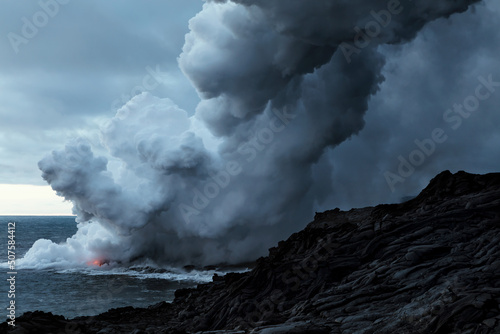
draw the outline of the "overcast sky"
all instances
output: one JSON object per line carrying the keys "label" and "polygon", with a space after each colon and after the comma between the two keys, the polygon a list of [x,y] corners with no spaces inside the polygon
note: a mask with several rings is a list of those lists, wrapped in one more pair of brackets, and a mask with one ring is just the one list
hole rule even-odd
{"label": "overcast sky", "polygon": [[[97,147],[99,143],[98,128],[103,119],[111,118],[119,107],[140,91],[149,68],[158,73],[157,81],[148,78],[146,85],[154,95],[173,98],[183,108],[193,111],[199,100],[197,94],[177,66],[177,59],[184,43],[184,36],[188,31],[188,20],[201,10],[203,2],[199,0],[179,0],[138,2],[134,1],[69,1],[55,10],[56,14],[44,24],[42,9],[38,1],[11,1],[4,3],[0,16],[0,153],[0,184],[17,184],[46,185],[37,166],[38,161],[51,151],[62,147],[69,139],[80,136],[87,136]],[[42,23],[35,34],[27,27],[24,18],[33,24],[35,16]],[[24,38],[23,31],[29,38],[19,43],[18,35]],[[3,204],[0,212],[13,212]],[[67,204],[63,210],[69,213]]]}
{"label": "overcast sky", "polygon": [[[72,138],[82,136],[90,139],[96,153],[104,152],[99,147],[99,125],[113,116],[118,108],[143,89],[156,96],[170,98],[191,115],[200,100],[195,90],[179,69],[177,59],[182,50],[189,19],[202,9],[203,2],[199,0],[137,1],[105,1],[70,1],[44,10],[38,1],[6,1],[0,14],[0,155],[0,184],[46,185],[37,166],[38,161],[55,149],[59,149]],[[370,102],[363,130],[322,158],[331,161],[331,169],[318,171],[327,174],[334,190],[327,195],[325,202],[317,204],[318,209],[347,208],[396,201],[404,196],[416,195],[436,173],[446,169],[454,171],[463,170],[478,173],[500,171],[500,85],[484,85],[485,81],[500,82],[500,3],[495,0],[487,0],[476,6],[474,10],[430,23],[409,44],[381,47],[388,60],[383,71],[385,78],[380,90]],[[46,211],[47,192],[40,192],[39,200],[26,195],[31,210],[6,208],[4,201],[0,214],[13,213],[70,213],[68,204]],[[400,156],[407,160],[418,157],[416,140],[422,141],[433,137],[434,131],[434,152],[425,155],[423,163],[406,176],[397,171],[401,163]],[[446,113],[448,108],[473,101],[479,85],[481,96],[487,95],[469,117]],[[0,187],[2,198],[8,198],[12,188]],[[324,191],[319,183],[315,191]],[[53,197],[50,203],[61,202]]]}

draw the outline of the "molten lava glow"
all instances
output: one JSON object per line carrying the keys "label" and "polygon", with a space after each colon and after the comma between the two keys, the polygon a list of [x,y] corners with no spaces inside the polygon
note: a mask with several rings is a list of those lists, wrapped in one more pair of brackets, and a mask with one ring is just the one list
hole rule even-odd
{"label": "molten lava glow", "polygon": [[93,260],[95,261],[91,261],[87,262],[88,265],[91,266],[89,265],[98,266],[102,266],[102,262],[98,260]]}

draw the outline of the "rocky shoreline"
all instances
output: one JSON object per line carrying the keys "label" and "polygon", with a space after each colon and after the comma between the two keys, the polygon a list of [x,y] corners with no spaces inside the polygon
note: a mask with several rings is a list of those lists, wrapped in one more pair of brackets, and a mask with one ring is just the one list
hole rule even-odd
{"label": "rocky shoreline", "polygon": [[[275,333],[500,333],[500,174],[475,175],[462,172],[454,174],[447,171],[435,177],[419,196],[405,203],[379,206],[347,211],[334,210],[316,214],[314,220],[304,229],[269,251],[269,256],[259,259],[254,269],[246,273],[215,276],[213,282],[190,289],[177,290],[172,304],[164,302],[142,309],[130,307],[110,310],[94,317],[82,317],[69,320],[49,313],[29,312],[17,318],[14,333]],[[0,332],[7,332],[7,323],[2,323]]]}

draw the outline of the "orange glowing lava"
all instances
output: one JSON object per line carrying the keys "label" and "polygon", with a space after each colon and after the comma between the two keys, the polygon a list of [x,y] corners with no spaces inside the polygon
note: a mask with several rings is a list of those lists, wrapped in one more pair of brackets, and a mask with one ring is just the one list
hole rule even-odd
{"label": "orange glowing lava", "polygon": [[102,262],[98,260],[93,260],[95,261],[90,261],[86,263],[90,266],[102,266],[103,262]]}

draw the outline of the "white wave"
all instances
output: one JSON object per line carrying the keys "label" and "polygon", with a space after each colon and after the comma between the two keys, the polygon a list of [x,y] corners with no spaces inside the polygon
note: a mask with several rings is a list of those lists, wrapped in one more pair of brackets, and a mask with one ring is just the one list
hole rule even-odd
{"label": "white wave", "polygon": [[214,275],[216,274],[222,276],[230,272],[245,272],[249,270],[247,268],[235,270],[197,270],[187,271],[177,268],[164,269],[147,267],[142,267],[120,268],[122,267],[110,268],[106,265],[101,267],[93,268],[71,268],[55,271],[60,274],[77,273],[93,276],[105,276],[120,275],[133,277],[137,279],[160,279],[178,282],[185,282],[206,283],[211,282]]}

